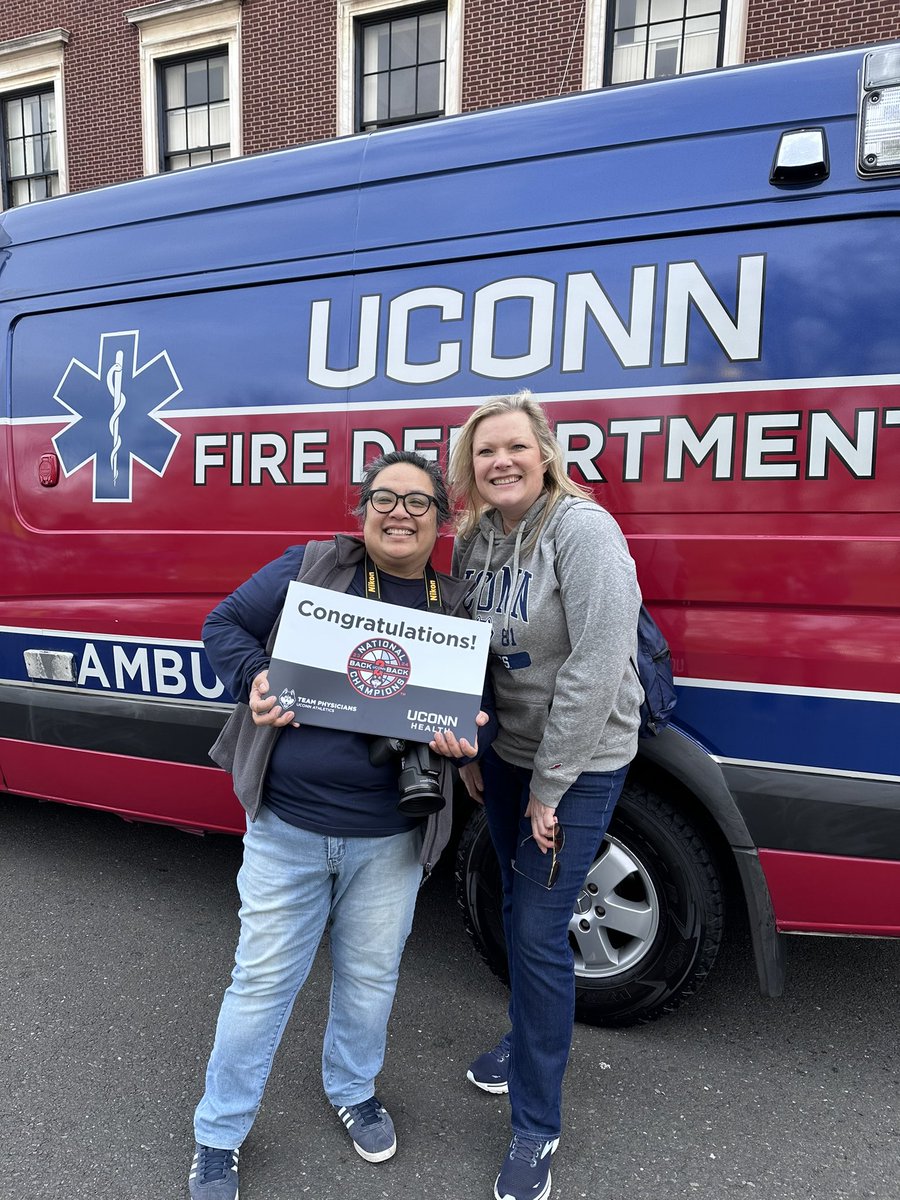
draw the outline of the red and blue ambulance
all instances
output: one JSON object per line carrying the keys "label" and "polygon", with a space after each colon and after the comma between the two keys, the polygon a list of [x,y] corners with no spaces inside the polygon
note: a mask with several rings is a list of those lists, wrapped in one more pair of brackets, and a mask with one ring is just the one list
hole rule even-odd
{"label": "red and blue ambulance", "polygon": [[[628,535],[646,602],[671,644],[680,699],[672,727],[642,744],[613,826],[599,850],[570,924],[582,1017],[615,1025],[659,1015],[693,992],[716,960],[729,885],[744,899],[763,991],[780,992],[784,933],[900,936],[900,47],[889,45],[629,86],[373,133],[76,194],[4,213],[0,225],[0,789],[199,830],[239,831],[243,818],[227,777],[206,755],[231,705],[198,640],[203,617],[223,595],[287,545],[351,528],[351,492],[365,461],[383,448],[408,447],[442,459],[467,413],[487,397],[528,388],[548,407],[573,478],[591,485]],[[504,969],[497,872],[482,821],[475,816],[459,844],[460,892],[471,932],[492,967]]]}

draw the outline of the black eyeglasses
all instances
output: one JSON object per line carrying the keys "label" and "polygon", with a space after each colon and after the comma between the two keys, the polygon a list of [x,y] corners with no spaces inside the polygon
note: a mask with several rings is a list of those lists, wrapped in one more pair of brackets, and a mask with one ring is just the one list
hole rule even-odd
{"label": "black eyeglasses", "polygon": [[[549,870],[546,867],[546,855],[540,855],[540,861],[535,861],[535,855],[522,856],[520,852],[512,862],[513,870],[548,890],[552,889],[558,878],[560,865],[559,859],[565,843],[564,828],[558,824],[554,826],[552,853]],[[535,841],[532,835],[520,842],[519,852],[529,843]]]}
{"label": "black eyeglasses", "polygon": [[366,499],[377,512],[385,514],[392,512],[400,501],[407,514],[416,517],[423,517],[436,502],[434,497],[425,493],[414,491],[404,494],[399,494],[387,488],[379,488],[369,493]]}

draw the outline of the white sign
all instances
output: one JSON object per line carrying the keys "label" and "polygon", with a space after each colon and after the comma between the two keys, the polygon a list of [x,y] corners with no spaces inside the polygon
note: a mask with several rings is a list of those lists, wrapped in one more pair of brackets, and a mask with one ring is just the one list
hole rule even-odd
{"label": "white sign", "polygon": [[294,581],[289,586],[268,674],[270,689],[284,710],[293,710],[298,722],[427,742],[437,730],[449,730],[473,743],[477,730],[475,718],[480,708],[491,632],[490,624],[365,599]]}

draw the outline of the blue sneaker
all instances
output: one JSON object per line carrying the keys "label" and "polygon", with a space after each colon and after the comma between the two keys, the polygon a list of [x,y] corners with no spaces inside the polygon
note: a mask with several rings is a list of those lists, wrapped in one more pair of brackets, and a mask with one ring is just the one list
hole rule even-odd
{"label": "blue sneaker", "polygon": [[235,1149],[224,1150],[208,1147],[197,1143],[189,1177],[189,1189],[192,1200],[238,1200],[239,1194],[238,1165],[239,1151]]}
{"label": "blue sneaker", "polygon": [[549,1196],[551,1187],[550,1160],[559,1143],[559,1138],[548,1140],[514,1133],[508,1153],[496,1181],[494,1189],[495,1200],[545,1200]]}
{"label": "blue sneaker", "polygon": [[397,1148],[397,1143],[393,1122],[383,1105],[374,1096],[360,1104],[348,1106],[333,1106],[350,1134],[358,1154],[369,1162],[381,1162],[393,1156]]}
{"label": "blue sneaker", "polygon": [[508,1032],[494,1048],[483,1053],[472,1062],[467,1073],[467,1079],[480,1089],[493,1094],[508,1093],[508,1083],[511,1037]]}

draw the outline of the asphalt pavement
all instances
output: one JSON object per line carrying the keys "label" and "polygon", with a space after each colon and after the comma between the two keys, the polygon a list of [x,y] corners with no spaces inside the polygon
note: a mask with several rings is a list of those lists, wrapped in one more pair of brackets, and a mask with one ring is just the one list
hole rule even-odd
{"label": "asphalt pavement", "polygon": [[[199,838],[169,828],[127,824],[107,814],[0,795],[0,878],[4,918],[0,982],[0,1200],[185,1200],[192,1119],[222,991],[227,984],[237,932],[235,885],[241,843],[225,836]],[[731,1200],[748,1196],[761,1200],[896,1200],[900,1195],[900,942],[799,938],[788,941],[788,989],[778,1002],[759,997],[746,932],[736,924],[707,987],[681,1011],[650,1025],[615,1031],[577,1025],[565,1093],[565,1130],[553,1169],[553,1200]],[[506,994],[471,948],[456,909],[449,861],[423,891],[403,966],[379,1091],[398,1127],[399,1153],[386,1164],[370,1165],[358,1157],[321,1091],[319,1059],[330,980],[326,947],[297,1003],[260,1114],[242,1153],[242,1200],[487,1200],[508,1139],[506,1099],[479,1093],[464,1081],[467,1062],[503,1032]]]}

